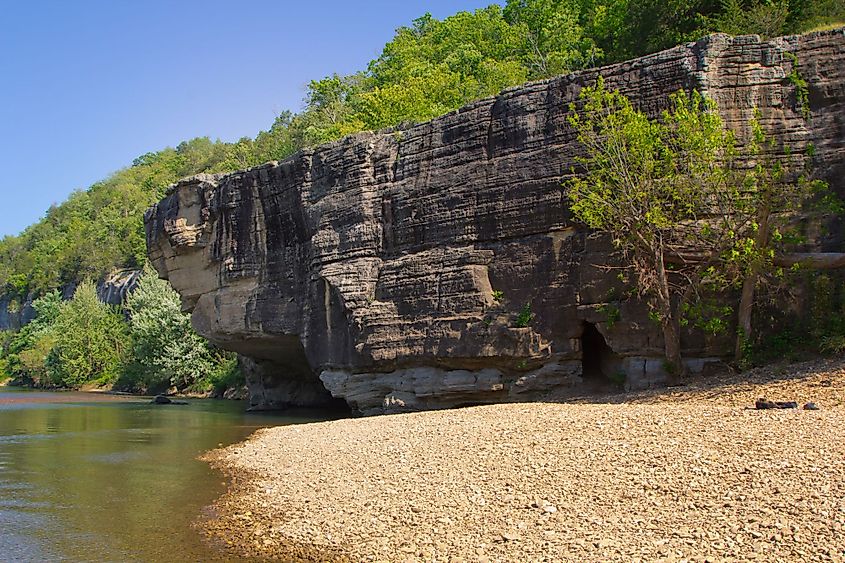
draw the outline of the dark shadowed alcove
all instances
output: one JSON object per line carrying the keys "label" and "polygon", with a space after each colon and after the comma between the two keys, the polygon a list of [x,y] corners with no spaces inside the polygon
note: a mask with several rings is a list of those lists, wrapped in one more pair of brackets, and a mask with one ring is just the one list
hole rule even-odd
{"label": "dark shadowed alcove", "polygon": [[614,383],[619,379],[620,359],[613,351],[607,343],[604,337],[593,323],[585,322],[581,338],[582,354],[582,372],[585,383],[601,385]]}

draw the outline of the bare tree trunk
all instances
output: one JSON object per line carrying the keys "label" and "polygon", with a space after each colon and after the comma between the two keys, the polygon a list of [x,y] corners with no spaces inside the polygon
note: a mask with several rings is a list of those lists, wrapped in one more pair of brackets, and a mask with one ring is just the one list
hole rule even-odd
{"label": "bare tree trunk", "polygon": [[680,328],[679,324],[670,311],[668,319],[666,314],[662,315],[662,325],[664,340],[664,348],[667,365],[668,378],[667,379],[669,385],[678,385],[681,381],[686,372],[681,353],[680,340]]}
{"label": "bare tree trunk", "polygon": [[680,341],[680,325],[672,306],[672,296],[665,266],[663,249],[661,244],[655,256],[656,273],[658,278],[658,302],[664,339],[664,352],[667,363],[668,379],[669,385],[677,385],[685,374],[685,366],[682,359]]}
{"label": "bare tree trunk", "polygon": [[[762,267],[760,260],[756,260],[751,266],[743,282],[741,297],[738,310],[737,335],[735,346],[735,361],[741,361],[746,343],[752,339],[752,317],[756,287]],[[758,228],[755,237],[755,247],[759,252],[768,248],[770,209],[765,205],[760,208],[758,215]]]}

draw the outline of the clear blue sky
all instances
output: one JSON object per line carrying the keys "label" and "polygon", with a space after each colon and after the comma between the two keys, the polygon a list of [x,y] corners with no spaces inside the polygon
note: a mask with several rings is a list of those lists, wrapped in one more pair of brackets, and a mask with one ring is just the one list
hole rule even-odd
{"label": "clear blue sky", "polygon": [[438,18],[492,4],[494,0],[293,1],[241,0],[0,0],[4,24],[0,36],[0,236],[15,234],[40,218],[51,204],[63,201],[73,189],[85,188],[130,163],[137,156],[202,135],[229,141],[267,129],[280,111],[300,109],[307,81],[333,73],[348,73],[363,69],[399,27],[428,11]]}

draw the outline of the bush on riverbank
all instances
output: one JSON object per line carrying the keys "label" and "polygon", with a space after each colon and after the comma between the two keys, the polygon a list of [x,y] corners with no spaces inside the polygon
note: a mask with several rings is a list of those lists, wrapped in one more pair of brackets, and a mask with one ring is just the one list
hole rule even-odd
{"label": "bush on riverbank", "polygon": [[139,281],[138,287],[127,299],[126,307],[128,314],[133,356],[130,368],[125,373],[120,385],[133,389],[139,388],[157,392],[171,388],[196,391],[207,391],[214,387],[213,382],[226,378],[217,372],[227,372],[233,359],[231,355],[216,349],[192,330],[189,315],[182,313],[179,295],[148,266]]}
{"label": "bush on riverbank", "polygon": [[227,388],[243,386],[234,355],[216,349],[194,332],[188,315],[182,313],[178,295],[148,267],[139,283],[139,287],[127,300],[126,315],[118,308],[98,301],[94,284],[88,281],[81,283],[71,300],[63,302],[58,292],[50,292],[33,303],[36,318],[17,333],[6,333],[1,341],[0,366],[5,376],[14,378],[18,383],[40,387],[78,388],[91,383],[101,386],[111,385],[120,390],[150,393],[169,391],[211,392],[220,396]]}

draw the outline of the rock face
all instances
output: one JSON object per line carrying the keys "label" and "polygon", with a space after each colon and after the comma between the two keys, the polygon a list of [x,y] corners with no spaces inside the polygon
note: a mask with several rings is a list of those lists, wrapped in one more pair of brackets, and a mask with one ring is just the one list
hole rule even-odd
{"label": "rock face", "polygon": [[[811,142],[816,146],[816,170],[840,193],[845,192],[845,34],[838,30],[761,42],[757,37],[715,36],[640,59],[510,89],[432,121],[402,131],[360,134],[255,168],[226,175],[200,175],[179,182],[145,217],[149,255],[159,273],[178,290],[197,330],[219,346],[241,353],[254,408],[323,404],[340,397],[358,412],[375,413],[480,403],[547,399],[599,376],[624,381],[628,388],[643,388],[663,381],[662,337],[642,304],[620,298],[625,289],[603,266],[611,263],[609,243],[572,222],[562,186],[580,149],[566,120],[569,104],[600,74],[652,115],[665,108],[672,91],[697,88],[715,99],[728,125],[741,132],[758,106],[764,126],[797,152]],[[694,371],[731,352],[730,337],[686,336],[683,351]],[[812,248],[828,251],[841,249],[841,224],[834,223]],[[808,85],[809,120],[803,117],[804,105],[790,76],[795,62]]]}
{"label": "rock face", "polygon": [[120,305],[124,303],[129,295],[135,290],[142,274],[144,270],[132,269],[123,269],[111,273],[102,280],[97,286],[97,295],[99,300],[104,303],[114,305]]}
{"label": "rock face", "polygon": [[4,294],[0,296],[0,330],[16,330],[34,318],[35,312],[31,305],[31,300],[28,299],[22,304],[8,295]]}

